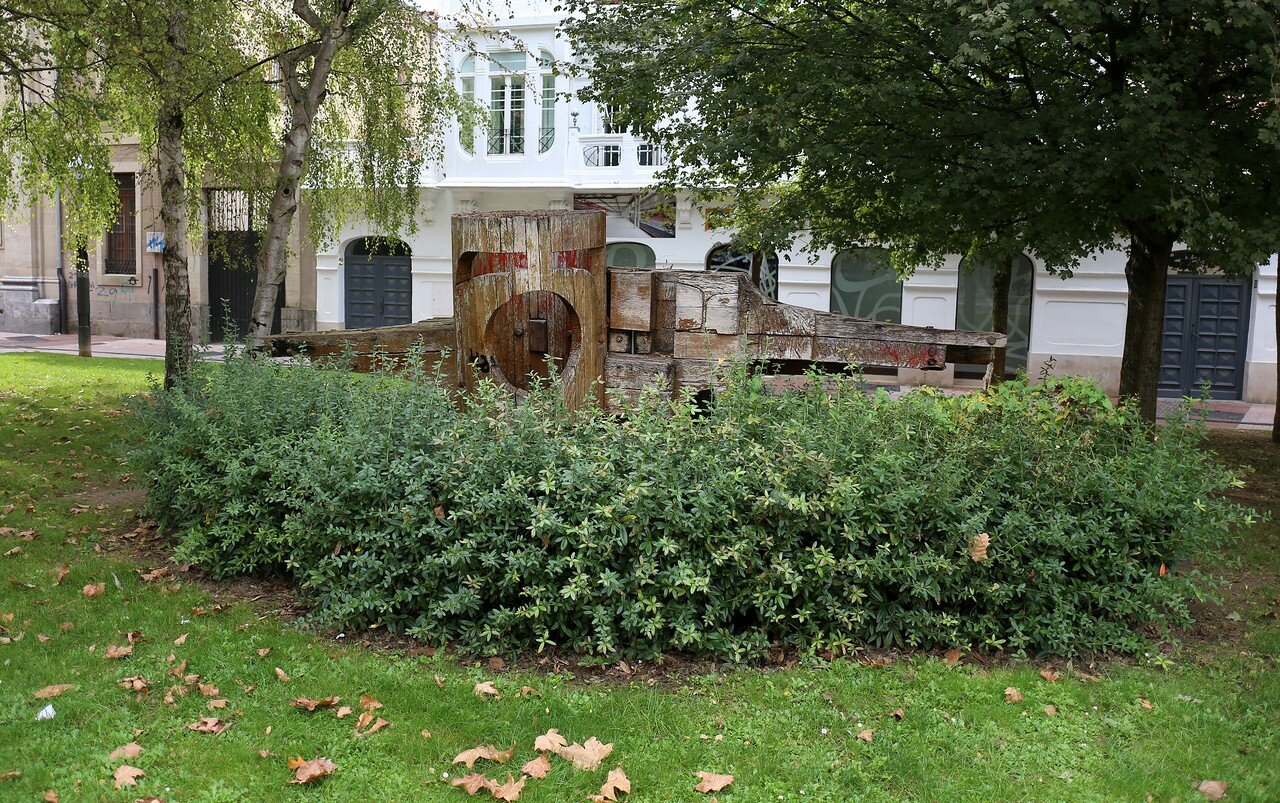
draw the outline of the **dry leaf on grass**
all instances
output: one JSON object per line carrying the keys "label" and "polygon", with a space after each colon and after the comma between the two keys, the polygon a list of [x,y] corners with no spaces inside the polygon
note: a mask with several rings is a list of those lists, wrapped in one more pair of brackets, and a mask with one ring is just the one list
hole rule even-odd
{"label": "dry leaf on grass", "polygon": [[566,747],[568,743],[557,729],[552,728],[547,733],[536,738],[534,746],[535,750],[539,752],[556,752],[561,748]]}
{"label": "dry leaf on grass", "polygon": [[1146,710],[1154,710],[1154,705],[1150,701],[1145,698],[1140,698],[1139,702],[1142,708]]}
{"label": "dry leaf on grass", "polygon": [[158,567],[148,572],[142,573],[140,576],[144,582],[154,582],[159,580],[168,575],[171,571],[166,567]]}
{"label": "dry leaf on grass", "polygon": [[460,787],[469,795],[476,795],[481,789],[492,792],[493,784],[489,779],[478,773],[473,773],[468,775],[454,778],[450,781],[451,786]]}
{"label": "dry leaf on grass", "polygon": [[540,692],[528,686],[523,686],[516,695],[518,698],[535,697],[541,697]]}
{"label": "dry leaf on grass", "polygon": [[474,687],[474,693],[479,696],[484,697],[500,697],[500,691],[495,687],[491,681],[484,681],[486,682],[476,683]]}
{"label": "dry leaf on grass", "polygon": [[[361,737],[373,734],[382,729],[388,727],[391,723],[379,716],[374,722],[374,714],[371,712],[364,712],[360,717],[356,725],[355,734],[357,737]],[[361,730],[367,726],[369,726],[367,730]],[[368,724],[372,721],[372,725]]]}
{"label": "dry leaf on grass", "polygon": [[591,797],[592,803],[610,803],[618,800],[618,795],[624,793],[630,793],[632,785],[620,766],[610,772],[599,793]]}
{"label": "dry leaf on grass", "polygon": [[259,657],[266,657],[271,653],[271,648],[261,648],[256,651]]}
{"label": "dry leaf on grass", "polygon": [[123,759],[130,760],[137,758],[142,751],[142,747],[135,742],[130,742],[114,750],[109,756],[110,760],[115,761]]}
{"label": "dry leaf on grass", "polygon": [[137,785],[137,779],[146,776],[145,772],[138,768],[127,765],[122,765],[116,769],[113,774],[114,782],[114,788],[118,790],[127,786],[132,787]]}
{"label": "dry leaf on grass", "polygon": [[56,684],[45,687],[34,693],[34,698],[40,700],[51,699],[76,688],[74,684]]}
{"label": "dry leaf on grass", "polygon": [[145,692],[149,689],[150,682],[146,679],[140,676],[133,676],[122,679],[118,682],[121,687],[128,691]]}
{"label": "dry leaf on grass", "polygon": [[207,709],[211,711],[215,710],[224,709],[228,706],[228,701],[224,699],[212,699],[207,705]]}
{"label": "dry leaf on grass", "polygon": [[94,584],[88,584],[83,587],[83,595],[87,597],[92,597],[99,596],[105,593],[106,586],[105,582],[101,582]]}
{"label": "dry leaf on grass", "polygon": [[515,801],[519,799],[520,793],[527,779],[523,775],[516,781],[509,772],[507,781],[500,785],[495,783],[491,786],[490,791],[494,799],[501,801]]}
{"label": "dry leaf on grass", "polygon": [[1051,704],[1044,707],[1044,711],[1047,716],[1055,716],[1058,712],[1058,706]]}
{"label": "dry leaf on grass", "polygon": [[319,699],[314,699],[301,697],[294,699],[291,703],[292,707],[312,712],[319,708],[331,708],[342,699],[336,695]]}
{"label": "dry leaf on grass", "polygon": [[857,733],[857,738],[866,742],[871,743],[874,738],[875,729],[867,729]]}
{"label": "dry leaf on grass", "polygon": [[614,745],[601,743],[596,737],[590,737],[584,745],[575,743],[555,750],[556,754],[572,762],[578,770],[589,771],[597,769],[602,761],[612,752]]}
{"label": "dry leaf on grass", "polygon": [[189,633],[185,633],[173,640],[173,644],[177,646],[183,645],[187,640]]}
{"label": "dry leaf on grass", "polygon": [[974,562],[981,563],[985,562],[988,558],[988,550],[990,543],[990,535],[984,532],[972,537],[969,542],[969,555]]}
{"label": "dry leaf on grass", "polygon": [[51,789],[45,791],[42,797],[42,801],[45,803],[60,803],[60,796],[56,790]]}
{"label": "dry leaf on grass", "polygon": [[359,707],[367,711],[382,709],[383,705],[375,698],[371,695],[361,695],[359,702]]}
{"label": "dry leaf on grass", "polygon": [[204,733],[210,733],[216,735],[221,733],[229,727],[230,723],[219,719],[215,717],[201,717],[197,722],[187,724],[187,728],[194,731]]}
{"label": "dry leaf on grass", "polygon": [[903,720],[905,717],[905,713],[903,709],[899,708],[892,711],[887,715],[898,720]]}
{"label": "dry leaf on grass", "polygon": [[959,664],[961,660],[962,652],[959,648],[952,648],[944,653],[944,660],[947,666],[953,667]]}
{"label": "dry leaf on grass", "polygon": [[61,565],[54,570],[55,575],[54,586],[58,586],[62,581],[68,575],[70,571],[69,567],[65,565]]}
{"label": "dry leaf on grass", "polygon": [[295,784],[307,784],[325,777],[333,773],[338,768],[332,761],[325,757],[320,757],[309,760],[305,760],[299,757],[289,759],[288,764],[289,769],[294,770],[295,778],[288,783]]}
{"label": "dry leaf on grass", "polygon": [[273,670],[280,681],[287,682],[291,680],[290,676],[284,672],[284,670],[278,667]]}
{"label": "dry leaf on grass", "polygon": [[444,679],[438,674],[435,674],[434,678],[437,685],[440,689],[443,689],[445,685]]}
{"label": "dry leaf on grass", "polygon": [[1,773],[0,774],[0,782],[5,782],[19,778],[23,773],[19,770],[11,770]]}
{"label": "dry leaf on grass", "polygon": [[722,775],[698,771],[697,775],[700,779],[699,783],[695,786],[695,791],[705,794],[709,794],[721,791],[735,782],[733,775]]}
{"label": "dry leaf on grass", "polygon": [[1226,795],[1227,783],[1222,781],[1208,780],[1204,780],[1197,786],[1197,791],[1208,800],[1222,800]]}
{"label": "dry leaf on grass", "polygon": [[1049,682],[1054,683],[1058,682],[1062,677],[1051,668],[1045,668],[1039,672],[1040,676]]}
{"label": "dry leaf on grass", "polygon": [[198,690],[202,696],[214,698],[218,697],[220,693],[219,689],[215,686],[211,684],[198,684]]}
{"label": "dry leaf on grass", "polygon": [[349,706],[342,706],[336,709],[336,718],[341,719],[353,713],[353,709]]}
{"label": "dry leaf on grass", "polygon": [[1005,702],[1014,703],[1022,702],[1024,698],[1021,692],[1015,687],[1006,687],[1004,691]]}
{"label": "dry leaf on grass", "polygon": [[481,745],[459,753],[451,763],[455,764],[462,763],[468,768],[472,768],[477,760],[484,759],[504,764],[514,755],[514,746],[502,752],[492,745]]}
{"label": "dry leaf on grass", "polygon": [[529,761],[521,768],[521,772],[534,778],[539,779],[546,778],[551,768],[550,760],[546,754],[541,754],[536,758]]}
{"label": "dry leaf on grass", "polygon": [[111,643],[105,651],[103,655],[104,659],[119,659],[130,656],[133,651],[133,647],[129,645],[121,646],[117,646]]}
{"label": "dry leaf on grass", "polygon": [[179,677],[186,674],[188,664],[188,660],[184,658],[180,663],[168,670],[168,674],[175,677]]}

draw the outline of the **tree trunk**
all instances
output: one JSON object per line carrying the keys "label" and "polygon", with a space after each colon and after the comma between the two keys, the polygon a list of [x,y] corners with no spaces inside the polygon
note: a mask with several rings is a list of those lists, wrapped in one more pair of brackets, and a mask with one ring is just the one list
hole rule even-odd
{"label": "tree trunk", "polygon": [[[992,330],[1007,335],[1009,326],[1009,301],[1012,276],[1012,263],[994,264],[991,283],[992,295]],[[1007,349],[999,349],[993,361],[992,384],[1002,382],[1006,371]]]}
{"label": "tree trunk", "polygon": [[[165,388],[170,388],[189,371],[193,353],[193,344],[186,237],[188,230],[186,186],[186,162],[184,149],[185,121],[182,103],[173,93],[162,88],[162,98],[157,121],[157,158],[161,203],[160,213],[165,237],[162,259],[165,289]],[[169,62],[170,80],[178,80],[181,68],[181,54],[186,53],[185,36],[186,12],[176,3],[169,19],[168,38],[173,52]]]}
{"label": "tree trunk", "polygon": [[[1275,412],[1273,423],[1272,437],[1273,443],[1280,444],[1280,359],[1278,359],[1277,366],[1277,394]],[[1276,343],[1280,345],[1280,310],[1276,315]]]}
{"label": "tree trunk", "polygon": [[1157,386],[1163,328],[1168,264],[1175,238],[1155,225],[1131,224],[1129,254],[1125,270],[1128,287],[1127,319],[1119,388],[1121,397],[1136,397],[1141,417],[1150,422],[1156,421]]}
{"label": "tree trunk", "polygon": [[[289,126],[283,135],[274,191],[269,205],[263,245],[257,264],[257,278],[247,339],[248,348],[261,350],[270,334],[277,300],[285,278],[289,236],[299,207],[301,186],[316,117],[327,92],[327,84],[337,53],[351,41],[351,30],[347,27],[348,11],[342,11],[326,26],[309,7],[295,0],[294,11],[319,37],[317,44],[280,57],[279,63],[284,76],[284,91],[289,107]],[[314,59],[305,81],[301,78],[300,61],[309,57]]]}

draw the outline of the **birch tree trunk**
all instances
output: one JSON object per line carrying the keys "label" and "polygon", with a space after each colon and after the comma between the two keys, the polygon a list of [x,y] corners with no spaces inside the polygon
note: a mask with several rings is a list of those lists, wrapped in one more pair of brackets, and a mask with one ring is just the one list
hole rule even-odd
{"label": "birch tree trunk", "polygon": [[[190,370],[193,352],[192,321],[186,240],[188,229],[186,186],[187,163],[184,150],[185,120],[182,102],[175,92],[163,90],[157,118],[157,157],[161,202],[160,212],[165,236],[162,264],[165,287],[165,366],[164,387],[169,388]],[[169,80],[175,80],[180,71],[182,57],[187,52],[186,31],[187,14],[182,4],[178,1],[170,10],[167,35],[173,54],[168,58]]]}

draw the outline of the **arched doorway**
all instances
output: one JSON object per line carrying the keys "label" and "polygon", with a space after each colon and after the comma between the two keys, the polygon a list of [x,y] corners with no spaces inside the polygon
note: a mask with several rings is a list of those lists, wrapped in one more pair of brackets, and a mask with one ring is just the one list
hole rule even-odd
{"label": "arched doorway", "polygon": [[[1034,265],[1029,257],[1020,254],[1009,262],[1008,319],[1007,330],[1008,344],[1005,354],[1005,374],[1009,375],[1027,367],[1031,325],[1032,299],[1034,284]],[[970,265],[967,260],[961,262],[958,283],[956,321],[956,329],[988,332],[993,329],[993,304],[994,296],[993,281],[996,277],[995,265],[988,259],[976,265]],[[979,368],[985,372],[985,365]]]}
{"label": "arched doorway", "polygon": [[706,269],[710,271],[720,271],[744,273],[750,276],[758,276],[756,284],[764,295],[774,300],[778,300],[779,261],[776,253],[744,250],[728,244],[720,244],[711,249],[706,258]]}
{"label": "arched doorway", "polygon": [[375,237],[367,237],[352,241],[347,247],[345,254],[345,324],[348,329],[381,327],[411,323],[412,282],[411,275],[411,251],[405,243],[394,239]]}
{"label": "arched doorway", "polygon": [[839,252],[832,261],[830,311],[840,314],[892,323],[902,323],[902,284],[889,266],[886,249],[868,247]]}

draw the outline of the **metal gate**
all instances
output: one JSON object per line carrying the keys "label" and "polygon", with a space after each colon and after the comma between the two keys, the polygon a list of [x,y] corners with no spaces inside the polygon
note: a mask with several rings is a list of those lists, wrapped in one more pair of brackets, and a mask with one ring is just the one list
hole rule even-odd
{"label": "metal gate", "polygon": [[[254,229],[255,222],[253,206],[247,193],[238,190],[212,189],[208,191],[208,227],[207,250],[209,314],[208,329],[211,343],[242,338],[248,331],[256,285],[256,261],[262,244],[262,234]],[[279,288],[271,332],[280,333],[280,318],[284,300],[283,288]]]}
{"label": "metal gate", "polygon": [[409,248],[402,242],[377,238],[365,238],[349,244],[345,257],[345,324],[348,329],[378,327],[408,324],[412,319],[411,305],[412,295],[411,259]]}
{"label": "metal gate", "polygon": [[1242,396],[1249,313],[1249,280],[1212,275],[1197,276],[1172,276],[1168,279],[1158,389],[1160,396],[1198,395],[1206,385],[1210,398],[1238,400]]}

